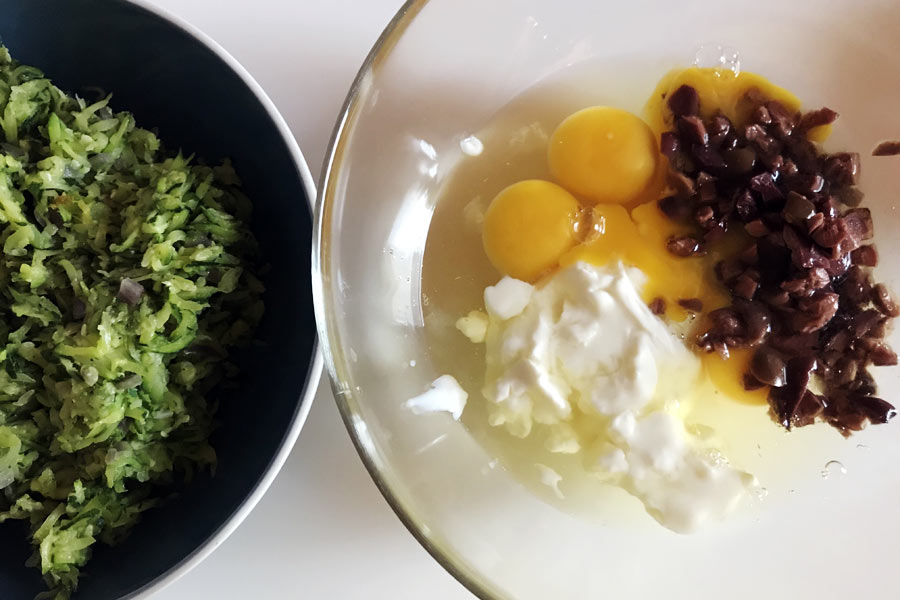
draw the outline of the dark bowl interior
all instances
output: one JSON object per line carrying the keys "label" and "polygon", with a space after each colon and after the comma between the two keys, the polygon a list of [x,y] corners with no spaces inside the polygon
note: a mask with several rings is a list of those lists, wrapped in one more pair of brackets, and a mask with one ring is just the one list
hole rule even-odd
{"label": "dark bowl interior", "polygon": [[[212,51],[183,30],[145,9],[117,0],[0,0],[0,37],[16,59],[41,68],[60,87],[74,93],[95,86],[113,93],[113,108],[132,111],[140,125],[157,128],[170,149],[181,148],[211,162],[230,156],[255,207],[252,226],[271,269],[263,279],[266,285],[266,316],[257,335],[263,344],[239,358],[243,371],[238,392],[221,397],[220,419],[222,423],[212,441],[220,457],[216,477],[197,480],[177,501],[148,513],[123,544],[112,550],[98,546],[83,575],[76,599],[107,600],[129,596],[183,561],[225,524],[256,487],[280,448],[301,408],[316,345],[310,278],[311,220],[308,196],[299,169],[276,125],[246,83]],[[17,522],[0,525],[0,599],[29,599],[44,588],[37,570],[23,565],[31,552],[22,527]]]}

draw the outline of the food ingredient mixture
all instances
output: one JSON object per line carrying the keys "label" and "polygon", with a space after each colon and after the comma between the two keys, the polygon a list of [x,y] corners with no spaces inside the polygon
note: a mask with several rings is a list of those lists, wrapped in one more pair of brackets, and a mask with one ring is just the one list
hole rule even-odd
{"label": "food ingredient mixture", "polygon": [[166,151],[154,133],[137,127],[131,114],[112,111],[106,98],[91,105],[56,88],[39,70],[13,61],[5,47],[0,47],[0,237],[3,248],[0,280],[0,521],[24,520],[36,551],[31,562],[42,571],[50,591],[46,597],[64,600],[76,589],[80,571],[98,540],[111,545],[127,534],[142,512],[153,507],[199,469],[213,469],[216,458],[209,441],[216,404],[207,395],[213,385],[235,370],[227,361],[229,347],[249,338],[262,313],[262,286],[249,269],[257,247],[245,225],[250,207],[229,164],[208,168]]}
{"label": "food ingredient mixture", "polygon": [[[579,455],[585,471],[638,497],[650,514],[670,529],[687,532],[726,514],[755,484],[754,478],[728,463],[710,429],[692,422],[693,409],[708,400],[710,389],[748,404],[773,404],[773,417],[790,428],[811,421],[783,413],[829,377],[821,343],[811,346],[819,354],[809,367],[809,351],[772,350],[760,342],[790,338],[794,324],[817,332],[818,315],[812,307],[823,293],[837,302],[848,273],[862,272],[869,294],[852,308],[848,299],[839,300],[850,314],[877,315],[870,333],[849,334],[848,347],[865,347],[866,357],[842,349],[828,360],[852,360],[856,382],[869,362],[889,364],[893,353],[881,342],[894,306],[884,287],[873,284],[866,269],[874,261],[869,213],[860,209],[841,215],[838,202],[859,203],[852,154],[823,155],[816,144],[828,136],[835,114],[827,109],[800,114],[800,103],[792,94],[751,73],[694,68],[671,73],[660,82],[645,108],[645,120],[620,109],[602,106],[579,110],[562,121],[546,142],[548,174],[509,185],[495,196],[479,221],[485,254],[503,279],[484,290],[484,311],[474,310],[457,321],[457,328],[473,342],[484,343],[485,372],[481,390],[489,423],[522,438],[538,435],[548,453]],[[785,207],[803,193],[795,187],[816,174],[823,182],[807,201],[819,226],[837,221],[852,232],[840,239],[854,246],[842,252],[813,239],[802,243],[822,259],[846,263],[845,270],[817,287],[799,286],[817,265],[794,264],[790,248],[781,252],[783,275],[773,275],[758,259],[758,223],[785,225]],[[857,404],[870,410],[856,420],[841,417],[843,431],[891,418],[893,408],[874,398]],[[790,298],[789,311],[774,311],[756,298],[773,286]],[[785,379],[770,392],[753,374],[763,362],[779,370]],[[778,107],[782,107],[793,131],[778,135]],[[801,167],[791,148],[800,147],[812,158]],[[853,171],[853,181],[837,183],[841,171]],[[817,415],[837,424],[828,414],[826,400]],[[725,267],[740,263],[741,268],[725,278]],[[854,397],[872,397],[872,390],[854,390]],[[752,219],[737,212],[753,205]],[[722,323],[733,327],[725,340]]]}
{"label": "food ingredient mixture", "polygon": [[708,312],[697,343],[705,350],[727,357],[734,349],[752,349],[753,355],[742,382],[747,389],[765,388],[774,418],[787,429],[824,420],[846,435],[871,423],[885,423],[895,415],[894,406],[878,397],[868,366],[897,365],[898,355],[883,341],[890,321],[900,313],[886,286],[873,280],[871,271],[878,261],[871,212],[860,205],[864,194],[857,188],[860,155],[847,152],[825,154],[809,139],[809,131],[833,123],[839,115],[826,107],[800,115],[796,108],[755,93],[741,99],[747,113],[738,126],[734,110],[729,116],[718,108],[706,108],[696,88],[685,82],[667,97],[673,120],[673,131],[662,134],[661,148],[671,164],[672,195],[660,200],[660,207],[674,222],[690,226],[686,233],[669,238],[670,251],[689,258],[705,252],[731,229],[743,230],[748,238],[741,253],[715,264],[716,277],[731,293],[731,304]]}
{"label": "food ingredient mixture", "polygon": [[584,454],[589,470],[605,481],[624,488],[643,501],[648,511],[669,528],[681,532],[693,531],[707,519],[723,517],[755,482],[753,477],[730,467],[716,449],[685,429],[684,412],[693,400],[693,386],[700,374],[700,362],[647,306],[638,292],[645,276],[636,269],[627,269],[620,263],[598,266],[581,261],[555,273],[536,287],[506,278],[484,292],[489,323],[485,339],[487,364],[483,394],[489,404],[489,422],[519,437],[528,436],[536,423],[548,429],[547,448],[552,453]]}

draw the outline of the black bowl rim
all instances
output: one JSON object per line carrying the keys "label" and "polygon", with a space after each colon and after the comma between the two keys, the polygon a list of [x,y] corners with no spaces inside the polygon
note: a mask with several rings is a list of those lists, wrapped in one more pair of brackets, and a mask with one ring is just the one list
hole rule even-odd
{"label": "black bowl rim", "polygon": [[[133,600],[146,599],[160,591],[185,575],[221,546],[246,518],[264,495],[287,460],[305,423],[315,396],[323,366],[319,340],[313,342],[312,355],[304,384],[303,391],[285,434],[275,454],[254,484],[251,492],[209,537],[174,566],[125,596],[120,600]],[[119,0],[160,19],[169,25],[182,31],[212,52],[235,73],[253,94],[277,129],[289,152],[307,196],[310,210],[316,202],[316,188],[315,181],[300,148],[287,123],[271,99],[243,65],[218,43],[196,26],[147,0]]]}

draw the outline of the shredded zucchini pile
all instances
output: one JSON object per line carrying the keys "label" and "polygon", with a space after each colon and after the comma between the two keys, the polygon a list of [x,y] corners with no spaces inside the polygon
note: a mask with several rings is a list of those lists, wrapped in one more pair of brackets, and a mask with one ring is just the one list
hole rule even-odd
{"label": "shredded zucchini pile", "polygon": [[91,105],[56,88],[38,69],[13,62],[6,48],[0,45],[0,337],[0,521],[25,520],[36,552],[31,561],[41,569],[50,591],[42,597],[64,600],[74,591],[95,542],[116,543],[145,512],[198,469],[214,467],[215,454],[208,441],[216,408],[205,393],[232,370],[227,361],[228,348],[249,338],[262,313],[262,284],[250,273],[257,246],[245,225],[251,208],[229,163],[213,168],[194,164],[184,156],[167,154],[155,134],[137,127],[132,114],[110,110],[107,98]]}

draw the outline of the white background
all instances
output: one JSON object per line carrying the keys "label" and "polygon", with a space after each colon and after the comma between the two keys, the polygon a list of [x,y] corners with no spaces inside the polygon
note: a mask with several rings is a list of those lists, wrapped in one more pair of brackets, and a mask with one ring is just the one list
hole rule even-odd
{"label": "white background", "polygon": [[[238,530],[206,561],[156,596],[160,600],[236,599],[263,600],[274,599],[465,600],[473,597],[430,557],[399,522],[371,481],[350,442],[327,385],[322,381],[308,420],[293,453],[265,497]],[[269,94],[291,127],[316,178],[319,174],[328,139],[350,83],[375,40],[401,4],[403,0],[154,0],[158,5],[191,22],[211,36],[242,63]]]}

